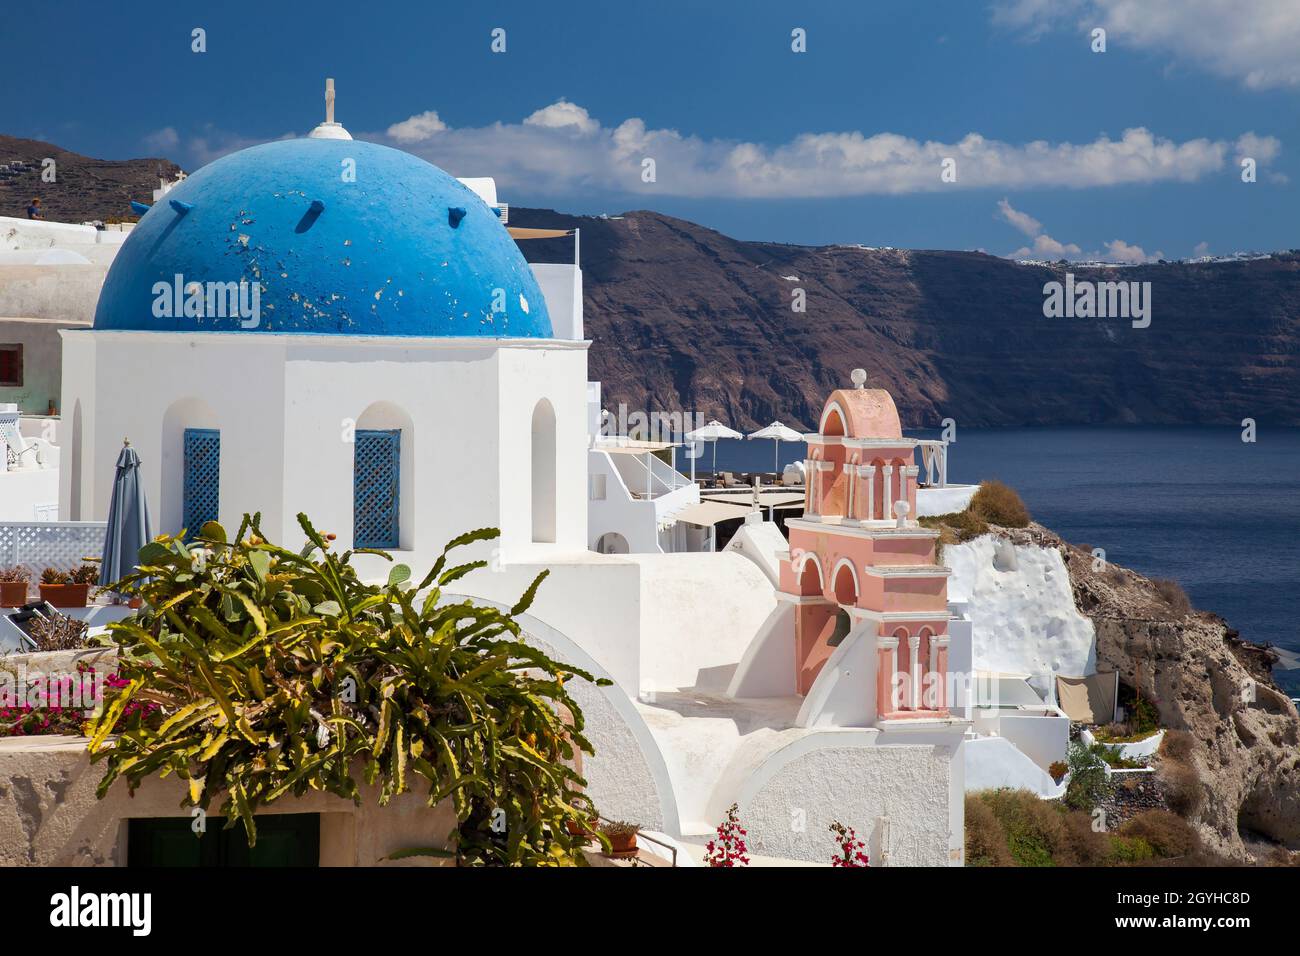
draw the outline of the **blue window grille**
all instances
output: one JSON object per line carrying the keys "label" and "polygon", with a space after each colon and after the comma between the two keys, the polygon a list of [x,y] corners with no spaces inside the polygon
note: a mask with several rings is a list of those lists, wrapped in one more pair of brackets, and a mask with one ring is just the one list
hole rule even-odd
{"label": "blue window grille", "polygon": [[354,546],[364,548],[399,548],[400,466],[400,429],[392,430],[356,430],[355,435],[354,490]]}
{"label": "blue window grille", "polygon": [[186,429],[184,433],[183,524],[189,536],[197,535],[205,522],[218,520],[219,510],[220,451],[220,431],[213,429]]}

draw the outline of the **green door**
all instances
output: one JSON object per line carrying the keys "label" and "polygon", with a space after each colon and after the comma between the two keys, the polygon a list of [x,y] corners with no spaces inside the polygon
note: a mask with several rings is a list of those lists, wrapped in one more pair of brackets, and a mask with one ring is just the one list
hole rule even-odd
{"label": "green door", "polygon": [[193,833],[189,817],[132,819],[128,821],[128,865],[134,867],[315,867],[319,865],[320,819],[318,814],[276,814],[257,817],[257,845],[249,848],[242,824],[226,830],[224,818],[210,818],[208,830],[200,835]]}

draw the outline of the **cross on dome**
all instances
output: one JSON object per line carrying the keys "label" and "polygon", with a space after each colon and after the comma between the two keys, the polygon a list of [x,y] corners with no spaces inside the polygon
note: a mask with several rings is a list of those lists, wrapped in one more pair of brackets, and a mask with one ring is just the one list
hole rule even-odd
{"label": "cross on dome", "polygon": [[325,121],[314,129],[308,134],[308,138],[346,140],[352,140],[351,134],[334,119],[335,87],[333,78],[327,78],[325,91],[326,111]]}

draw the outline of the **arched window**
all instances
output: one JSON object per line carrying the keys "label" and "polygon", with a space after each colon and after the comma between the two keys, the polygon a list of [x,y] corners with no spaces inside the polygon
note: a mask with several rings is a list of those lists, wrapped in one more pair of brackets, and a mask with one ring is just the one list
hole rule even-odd
{"label": "arched window", "polygon": [[920,631],[920,646],[918,653],[920,664],[920,693],[922,693],[922,707],[927,710],[935,710],[939,704],[939,691],[935,682],[940,677],[936,673],[935,648],[935,631],[930,627],[922,627]]}
{"label": "arched window", "polygon": [[397,549],[400,545],[400,481],[402,450],[400,429],[358,429],[354,433],[354,523],[353,538],[355,547]]}
{"label": "arched window", "polygon": [[532,416],[531,431],[531,486],[532,542],[548,543],[556,541],[556,421],[553,407],[548,400],[542,399],[536,405]]}
{"label": "arched window", "polygon": [[800,589],[800,596],[822,596],[824,591],[821,568],[815,553],[805,552],[800,557],[801,565],[797,564],[795,570],[799,575]]}
{"label": "arched window", "polygon": [[357,547],[414,550],[415,433],[411,417],[401,406],[387,400],[370,403],[356,420],[354,435],[354,490],[353,543]]}
{"label": "arched window", "polygon": [[833,584],[834,593],[836,602],[842,606],[856,606],[858,601],[858,583],[855,569],[850,561],[843,559],[837,565],[834,573]]}
{"label": "arched window", "polygon": [[184,453],[183,514],[182,525],[187,531],[188,538],[197,535],[205,523],[219,520],[220,492],[220,430],[205,428],[187,428],[184,432]]}
{"label": "arched window", "polygon": [[895,709],[916,709],[912,693],[912,676],[910,668],[910,651],[909,634],[906,628],[900,627],[893,632],[898,644],[895,650],[896,659],[894,671],[895,677]]}

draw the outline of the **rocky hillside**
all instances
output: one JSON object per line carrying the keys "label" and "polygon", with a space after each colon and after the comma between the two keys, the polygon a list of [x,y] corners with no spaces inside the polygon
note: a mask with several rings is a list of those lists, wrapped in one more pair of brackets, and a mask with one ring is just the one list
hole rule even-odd
{"label": "rocky hillside", "polygon": [[[45,219],[72,222],[119,219],[131,216],[129,201],[152,202],[152,191],[158,187],[160,177],[172,179],[180,167],[168,160],[153,158],[118,161],[93,159],[43,142],[0,135],[0,168],[0,185],[0,215],[22,218],[32,197],[41,197]],[[51,157],[55,162],[55,183],[42,181],[43,161]]]}
{"label": "rocky hillside", "polygon": [[1171,775],[1161,781],[1181,806],[1176,807],[1196,825],[1204,845],[1212,852],[1243,861],[1270,861],[1277,844],[1300,849],[1300,717],[1290,699],[1276,688],[1270,674],[1277,657],[1271,650],[1244,642],[1218,615],[1186,609],[1178,593],[1113,563],[1096,572],[1090,551],[1066,543],[1049,530],[1035,524],[1024,530],[996,529],[998,533],[1018,542],[1062,550],[1079,610],[1092,619],[1096,632],[1098,670],[1118,672],[1122,683],[1156,705],[1162,727],[1187,733],[1188,753],[1180,761],[1190,771],[1183,781]]}
{"label": "rocky hillside", "polygon": [[[982,253],[800,246],[735,240],[694,223],[643,210],[608,220],[512,207],[512,225],[580,229],[592,378],[602,380],[608,406],[625,401],[632,410],[698,412],[747,429],[778,419],[809,430],[829,389],[847,384],[851,369],[860,366],[893,392],[906,427],[934,426],[949,415],[964,425],[1077,424],[1235,424],[1249,416],[1262,423],[1300,425],[1300,251],[1252,261],[1159,264],[1125,269],[1073,269],[1078,279],[1150,282],[1153,306],[1151,327],[1134,330],[1126,319],[1044,318],[1043,284],[1063,279],[1065,266],[1026,266]],[[22,216],[31,196],[41,196],[48,218],[74,222],[126,217],[131,199],[148,202],[160,176],[172,177],[179,167],[164,159],[96,160],[42,142],[0,136],[0,215]],[[571,239],[522,242],[532,261],[572,261]],[[57,183],[41,182],[41,163],[47,156],[57,161]],[[806,312],[791,310],[795,289],[806,297]]]}
{"label": "rocky hillside", "polygon": [[[894,394],[906,427],[935,426],[948,415],[967,425],[1078,424],[1234,424],[1246,417],[1277,424],[1300,425],[1300,253],[1257,260],[1198,264],[1169,263],[1122,269],[1073,269],[1077,278],[1151,282],[1153,309],[1150,328],[1134,329],[1127,320],[1043,317],[1043,283],[1063,280],[1065,266],[1028,266],[980,253],[800,246],[739,241],[687,221],[641,210],[613,220],[513,207],[511,225],[580,229],[592,378],[603,381],[607,408],[623,400],[633,409],[698,411],[747,429],[777,419],[809,429],[829,388],[847,385],[852,367],[861,366]],[[524,250],[533,261],[572,261],[571,239],[525,241]],[[791,311],[792,291],[805,289],[807,312]]]}

